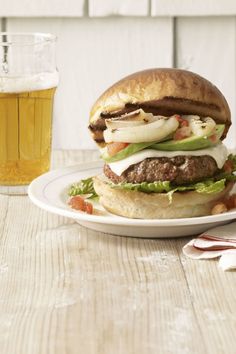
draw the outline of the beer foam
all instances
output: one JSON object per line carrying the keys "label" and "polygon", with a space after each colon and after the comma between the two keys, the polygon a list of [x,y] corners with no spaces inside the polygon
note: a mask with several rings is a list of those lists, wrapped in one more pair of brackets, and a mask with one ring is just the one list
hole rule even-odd
{"label": "beer foam", "polygon": [[58,85],[59,77],[58,73],[59,72],[56,71],[52,72],[46,72],[38,74],[26,76],[18,77],[14,76],[4,77],[0,77],[0,93],[16,93],[21,92],[34,91],[48,89],[55,87]]}

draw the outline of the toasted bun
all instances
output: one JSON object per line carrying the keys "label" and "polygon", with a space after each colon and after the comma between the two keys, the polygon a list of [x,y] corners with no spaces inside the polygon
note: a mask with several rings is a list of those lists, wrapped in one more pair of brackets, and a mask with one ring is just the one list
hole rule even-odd
{"label": "toasted bun", "polygon": [[94,187],[99,197],[99,201],[105,209],[114,214],[130,218],[147,219],[162,219],[185,218],[210,215],[212,207],[216,204],[217,201],[228,195],[234,184],[231,181],[222,192],[213,194],[201,194],[194,191],[182,192],[176,192],[173,194],[171,204],[167,194],[168,193],[151,193],[149,194],[141,192],[124,190],[111,188],[101,175],[97,177],[94,177]]}
{"label": "toasted bun", "polygon": [[90,115],[90,130],[95,141],[99,144],[104,143],[102,130],[105,129],[104,116],[111,114],[115,114],[121,111],[125,112],[140,108],[147,112],[153,112],[156,114],[171,115],[176,113],[181,114],[195,114],[203,117],[210,116],[218,123],[226,124],[224,138],[231,123],[230,109],[225,98],[218,88],[210,82],[202,77],[192,72],[178,69],[162,68],[158,69],[151,69],[138,72],[124,78],[105,91],[96,102],[92,108]]}

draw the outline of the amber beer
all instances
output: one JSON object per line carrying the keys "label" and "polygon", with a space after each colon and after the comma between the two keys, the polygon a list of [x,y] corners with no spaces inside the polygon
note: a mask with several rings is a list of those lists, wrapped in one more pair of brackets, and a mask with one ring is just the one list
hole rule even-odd
{"label": "amber beer", "polygon": [[[44,84],[46,88],[42,89],[28,90],[23,90],[23,92],[0,92],[0,184],[9,186],[18,185],[25,185],[29,183],[36,177],[49,170],[50,163],[52,128],[52,122],[53,100],[56,87],[51,85],[45,81]],[[14,91],[14,87],[11,87],[11,91]]]}
{"label": "amber beer", "polygon": [[50,162],[52,127],[52,121],[53,101],[55,90],[58,84],[58,73],[56,65],[56,36],[49,33],[22,33],[0,32],[0,194],[15,194],[24,195],[30,182],[36,177],[47,171],[50,166]]}

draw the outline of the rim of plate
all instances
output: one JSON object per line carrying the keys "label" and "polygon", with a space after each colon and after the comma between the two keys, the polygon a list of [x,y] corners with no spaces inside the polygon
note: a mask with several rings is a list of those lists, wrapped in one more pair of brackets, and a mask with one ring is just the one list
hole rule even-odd
{"label": "rim of plate", "polygon": [[28,195],[30,199],[34,204],[43,209],[56,214],[82,221],[97,223],[103,223],[115,225],[144,226],[167,226],[186,225],[205,224],[230,220],[236,218],[236,210],[230,211],[226,213],[215,215],[211,215],[191,218],[169,219],[131,219],[119,216],[109,213],[110,214],[105,216],[95,215],[91,215],[81,212],[75,211],[72,209],[63,208],[55,205],[48,199],[44,195],[45,188],[56,180],[60,179],[73,173],[85,171],[89,169],[97,169],[103,165],[102,161],[94,161],[96,162],[83,163],[52,170],[38,177],[31,182],[28,189]]}

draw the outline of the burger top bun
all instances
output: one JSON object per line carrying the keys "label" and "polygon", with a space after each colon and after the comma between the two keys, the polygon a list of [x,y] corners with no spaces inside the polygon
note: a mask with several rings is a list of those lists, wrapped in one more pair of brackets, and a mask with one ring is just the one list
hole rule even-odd
{"label": "burger top bun", "polygon": [[229,107],[225,98],[218,88],[209,81],[194,73],[186,70],[166,68],[159,68],[157,69],[149,69],[135,73],[124,78],[113,85],[102,94],[93,106],[90,115],[90,130],[95,141],[100,145],[104,144],[103,133],[105,126],[104,118],[108,118],[140,108],[147,112],[168,116],[174,114],[192,114],[204,117],[209,116],[214,119],[217,123],[224,123],[226,127],[223,138],[226,136],[228,129],[231,124],[231,116]]}

